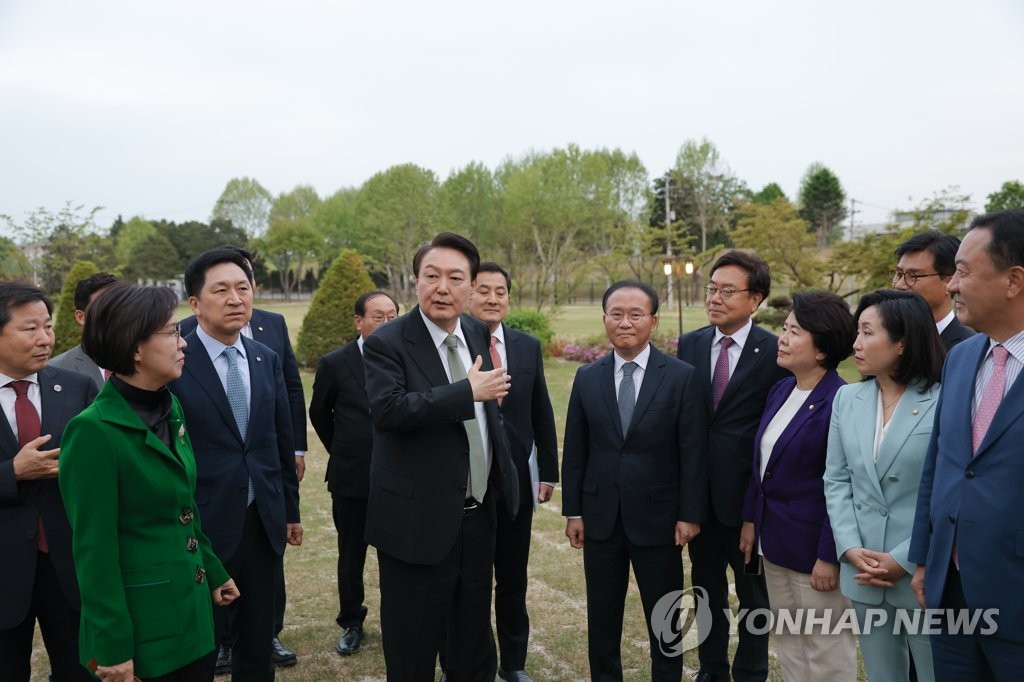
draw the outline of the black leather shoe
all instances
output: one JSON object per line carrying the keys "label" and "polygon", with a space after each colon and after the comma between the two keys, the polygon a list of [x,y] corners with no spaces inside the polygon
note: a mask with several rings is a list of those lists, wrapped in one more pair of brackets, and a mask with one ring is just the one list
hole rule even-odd
{"label": "black leather shoe", "polygon": [[232,662],[232,651],[230,646],[226,645],[219,645],[215,666],[215,675],[228,674],[231,672]]}
{"label": "black leather shoe", "polygon": [[698,672],[694,682],[719,682],[720,678],[712,673],[706,672]]}
{"label": "black leather shoe", "polygon": [[340,655],[351,655],[357,653],[360,649],[363,636],[363,630],[362,626],[352,626],[346,629],[346,630],[337,643],[336,650]]}
{"label": "black leather shoe", "polygon": [[272,638],[272,659],[275,666],[280,667],[289,667],[294,666],[297,662],[297,658],[295,652],[284,646],[278,637]]}
{"label": "black leather shoe", "polygon": [[499,678],[508,682],[533,682],[532,678],[523,670],[508,671],[508,670],[499,669],[498,674]]}

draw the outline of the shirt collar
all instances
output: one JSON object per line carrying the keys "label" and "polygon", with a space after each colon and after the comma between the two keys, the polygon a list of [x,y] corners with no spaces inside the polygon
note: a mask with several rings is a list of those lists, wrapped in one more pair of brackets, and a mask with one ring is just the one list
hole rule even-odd
{"label": "shirt collar", "polygon": [[496,337],[500,345],[505,345],[505,341],[503,324],[499,324],[495,331],[491,333],[491,336]]}
{"label": "shirt collar", "polygon": [[[197,325],[196,330],[197,337],[200,341],[207,352],[212,362],[219,356],[223,354],[223,351],[229,346],[218,340],[215,339],[205,332],[201,325]],[[246,359],[246,353],[241,334],[240,333],[231,346],[237,349],[242,359]]]}
{"label": "shirt collar", "polygon": [[[418,310],[436,348],[440,348],[449,334],[449,333],[432,321],[423,313],[422,309]],[[456,319],[456,326],[452,334],[456,336],[464,346],[468,347],[465,337],[461,328],[461,317]]]}
{"label": "shirt collar", "polygon": [[941,334],[948,326],[952,321],[954,319],[955,313],[953,309],[950,309],[946,316],[945,316],[940,320],[936,323],[937,331]]}
{"label": "shirt collar", "polygon": [[[5,386],[10,382],[19,380],[0,373],[0,387]],[[34,373],[24,377],[21,380],[27,381],[31,383],[38,384],[38,373]]]}
{"label": "shirt collar", "polygon": [[[729,335],[740,350],[742,350],[752,329],[753,323],[752,319],[748,319],[747,323],[735,333]],[[714,340],[712,345],[718,344],[723,336],[727,336],[716,327]]]}
{"label": "shirt collar", "polygon": [[[650,342],[644,348],[632,361],[638,365],[641,370],[645,371],[650,358],[651,350]],[[616,374],[621,373],[622,367],[628,361],[622,358],[617,352],[613,352],[614,360],[614,370]]]}
{"label": "shirt collar", "polygon": [[1024,331],[1021,331],[1000,344],[989,337],[989,342],[985,357],[987,358],[995,345],[1003,345],[1011,356],[1020,362],[1024,362]]}
{"label": "shirt collar", "polygon": [[357,338],[357,344],[360,354],[362,354],[365,341],[366,340],[360,334]]}

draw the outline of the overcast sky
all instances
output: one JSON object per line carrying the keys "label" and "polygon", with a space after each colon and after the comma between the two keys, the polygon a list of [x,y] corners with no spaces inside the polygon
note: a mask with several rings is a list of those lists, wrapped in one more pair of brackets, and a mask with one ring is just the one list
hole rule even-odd
{"label": "overcast sky", "polygon": [[698,1],[595,0],[386,2],[381,0],[198,1],[1,0],[0,5],[0,211],[20,220],[36,206],[58,211],[66,202],[104,207],[97,222],[106,227],[116,215],[205,221],[229,178],[253,176],[274,194],[308,182],[324,197],[396,164],[411,162],[435,171],[440,178],[473,160],[495,167],[504,157],[571,144],[636,151],[652,177],[667,170],[685,139],[708,136],[735,174],[755,190],[774,180],[793,198],[810,163],[820,160],[837,174],[848,194],[864,204],[858,222],[881,222],[889,209],[911,207],[946,187],[957,184],[979,210],[1003,181],[1024,178],[1024,3],[1018,0]]}

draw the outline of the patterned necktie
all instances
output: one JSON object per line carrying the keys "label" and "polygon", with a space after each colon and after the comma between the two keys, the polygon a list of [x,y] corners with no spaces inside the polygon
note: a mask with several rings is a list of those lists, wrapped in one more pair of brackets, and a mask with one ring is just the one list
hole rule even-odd
{"label": "patterned necktie", "polygon": [[[239,352],[236,348],[230,346],[224,349],[223,354],[227,362],[226,385],[226,394],[237,426],[243,442],[246,440],[249,417],[249,410],[246,389],[237,363]],[[248,484],[247,499],[247,505],[251,505],[255,496],[254,488],[250,477]]]}
{"label": "patterned necktie", "polygon": [[623,364],[622,368],[623,372],[623,377],[619,385],[618,394],[618,407],[623,436],[625,437],[632,419],[635,407],[636,393],[635,383],[633,377],[634,371],[638,367],[637,363],[631,361]]}
{"label": "patterned necktie", "polygon": [[[487,479],[486,455],[480,428],[475,418],[463,421],[470,448],[469,467],[470,471],[469,482],[469,496],[482,503],[486,493]],[[452,383],[462,380],[467,378],[466,369],[458,353],[458,338],[454,335],[448,335],[444,342],[447,348],[447,355]]]}
{"label": "patterned necktie", "polygon": [[[494,368],[498,368],[502,367],[501,359],[497,349],[497,344],[498,340],[496,336],[492,335],[490,339],[490,358]],[[500,407],[503,403],[504,398],[498,398],[497,401]]]}
{"label": "patterned necktie", "polygon": [[731,337],[725,336],[720,341],[720,349],[718,357],[716,361],[712,382],[712,390],[713,406],[716,411],[729,382],[729,365],[728,348],[735,342]]}
{"label": "patterned necktie", "polygon": [[[15,415],[18,432],[18,440],[19,448],[24,446],[41,435],[41,424],[39,415],[27,394],[31,382],[24,380],[16,380],[7,384],[16,393],[15,408]],[[40,515],[37,519],[37,547],[41,552],[48,553],[48,545]]]}
{"label": "patterned necktie", "polygon": [[1003,396],[1006,380],[1006,364],[1008,357],[1008,350],[1003,345],[997,345],[992,348],[993,362],[993,372],[984,391],[973,420],[972,429],[973,451],[977,451],[992,421]]}

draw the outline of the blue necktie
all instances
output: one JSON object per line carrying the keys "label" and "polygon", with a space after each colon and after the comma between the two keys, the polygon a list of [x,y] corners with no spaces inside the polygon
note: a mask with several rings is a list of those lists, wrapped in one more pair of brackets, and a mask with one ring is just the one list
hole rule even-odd
{"label": "blue necktie", "polygon": [[[248,401],[245,386],[237,363],[239,351],[233,347],[228,347],[222,352],[228,364],[226,376],[226,391],[229,403],[239,431],[243,441],[246,439],[249,416]],[[247,505],[251,505],[255,496],[253,485],[250,477],[248,484],[247,499]]]}

